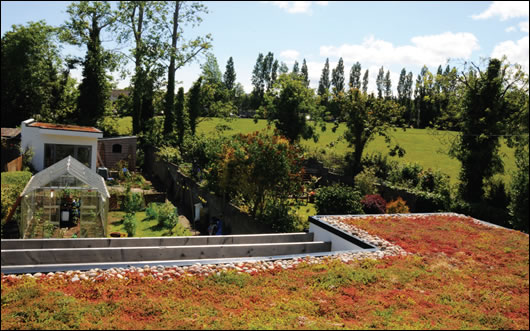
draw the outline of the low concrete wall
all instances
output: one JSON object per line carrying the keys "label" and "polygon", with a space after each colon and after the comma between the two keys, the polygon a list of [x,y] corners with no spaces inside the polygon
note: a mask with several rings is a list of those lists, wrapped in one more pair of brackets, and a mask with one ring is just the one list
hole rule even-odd
{"label": "low concrete wall", "polygon": [[210,245],[235,244],[279,243],[298,242],[308,242],[313,241],[313,233],[289,233],[267,234],[216,236],[194,236],[172,237],[155,237],[123,238],[102,238],[48,239],[26,239],[2,240],[1,245],[1,250],[45,249],[60,248],[94,248],[117,247],[135,247],[158,246]]}
{"label": "low concrete wall", "polygon": [[317,241],[331,242],[331,251],[348,251],[371,250],[375,250],[377,248],[344,231],[323,221],[317,216],[310,216],[309,218],[310,226],[309,231],[314,233],[314,240]]}
{"label": "low concrete wall", "polygon": [[2,250],[1,259],[2,266],[26,265],[34,265],[37,260],[39,264],[70,263],[82,263],[141,261],[157,261],[217,258],[268,256],[311,253],[329,251],[331,244],[327,242],[293,242],[288,243],[243,244],[221,245],[170,246],[148,247],[118,247],[96,248],[38,249],[14,250]]}

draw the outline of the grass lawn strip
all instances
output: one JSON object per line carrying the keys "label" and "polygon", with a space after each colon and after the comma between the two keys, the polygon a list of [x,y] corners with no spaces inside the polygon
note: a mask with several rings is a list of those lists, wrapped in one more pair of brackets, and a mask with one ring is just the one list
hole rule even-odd
{"label": "grass lawn strip", "polygon": [[[197,265],[183,268],[150,267],[101,271],[56,273],[52,275],[2,276],[2,328],[74,329],[79,328],[147,329],[151,328],[286,329],[528,329],[529,288],[528,283],[528,236],[519,232],[485,226],[465,217],[450,215],[387,217],[347,217],[338,219],[344,230],[367,231],[383,247],[391,247],[379,252],[384,258],[374,259],[375,255],[360,255],[357,259],[329,258],[208,266]],[[389,254],[395,247],[406,249],[410,254]]]}

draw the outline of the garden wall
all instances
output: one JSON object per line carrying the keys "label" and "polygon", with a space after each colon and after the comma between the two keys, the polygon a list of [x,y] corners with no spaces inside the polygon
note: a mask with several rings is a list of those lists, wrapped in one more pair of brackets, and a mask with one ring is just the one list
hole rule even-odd
{"label": "garden wall", "polygon": [[224,223],[223,234],[247,234],[270,233],[274,232],[269,226],[255,222],[253,218],[243,212],[237,207],[224,201],[222,197],[217,196],[200,187],[193,179],[181,173],[176,165],[161,161],[154,161],[152,164],[152,173],[162,184],[167,193],[168,198],[179,208],[179,213],[185,215],[193,224],[194,216],[194,205],[202,201],[199,197],[206,201],[206,208],[202,210],[200,220],[197,221],[196,228],[206,234],[209,221],[212,217],[217,217],[222,219]]}

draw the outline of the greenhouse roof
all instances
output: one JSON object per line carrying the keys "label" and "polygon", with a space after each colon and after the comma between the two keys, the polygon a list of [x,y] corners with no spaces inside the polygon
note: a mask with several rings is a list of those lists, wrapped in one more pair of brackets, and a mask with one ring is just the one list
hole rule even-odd
{"label": "greenhouse roof", "polygon": [[30,179],[21,195],[22,196],[40,188],[49,187],[49,184],[63,176],[69,175],[74,177],[86,185],[90,188],[95,189],[105,198],[110,198],[106,185],[103,178],[92,170],[71,156],[69,156],[41,171],[35,175]]}

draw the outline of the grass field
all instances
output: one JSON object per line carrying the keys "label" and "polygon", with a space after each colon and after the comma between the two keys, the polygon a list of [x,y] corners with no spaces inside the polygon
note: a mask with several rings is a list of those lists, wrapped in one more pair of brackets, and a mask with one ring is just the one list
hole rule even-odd
{"label": "grass field", "polygon": [[[449,147],[449,142],[456,137],[456,133],[448,131],[439,131],[427,129],[407,129],[406,131],[400,130],[392,132],[393,140],[403,147],[406,151],[404,158],[390,157],[401,162],[415,162],[426,168],[437,169],[450,176],[452,185],[457,183],[460,164],[457,160],[450,158],[447,154]],[[248,133],[268,128],[266,120],[260,120],[256,123],[251,119],[234,119],[202,118],[198,126],[197,132],[212,136],[219,134],[229,136],[238,133]],[[320,137],[317,143],[311,140],[307,141],[302,141],[302,145],[311,150],[324,150],[328,153],[343,155],[350,150],[346,141],[336,141],[344,132],[346,128],[342,123],[335,132],[331,132],[332,124],[328,123],[326,131],[320,133]],[[511,183],[511,172],[516,170],[514,154],[512,150],[502,143],[501,152],[505,165],[505,174],[500,176],[507,183]],[[366,148],[364,155],[374,152],[387,153],[387,146],[382,137],[376,137]],[[125,117],[118,120],[120,133],[127,135],[131,134],[131,117]],[[218,131],[218,127],[223,127],[227,130]]]}
{"label": "grass field", "polygon": [[[457,182],[460,164],[457,160],[451,158],[446,154],[450,147],[449,142],[456,137],[456,133],[448,131],[439,131],[428,129],[407,129],[406,131],[398,130],[392,133],[393,140],[403,147],[406,151],[404,158],[390,157],[401,162],[415,162],[426,168],[437,169],[449,175],[453,184]],[[266,120],[260,120],[256,123],[251,119],[240,119],[228,120],[213,118],[202,121],[198,127],[198,132],[208,135],[214,135],[218,125],[225,125],[231,128],[222,132],[223,135],[231,135],[237,133],[247,133],[267,128]],[[326,131],[319,133],[320,137],[317,143],[311,140],[302,142],[303,145],[311,150],[319,149],[325,149],[327,153],[334,153],[342,155],[351,150],[348,146],[346,141],[336,141],[344,132],[346,128],[344,124],[340,125],[336,132],[332,132],[332,124],[328,123]],[[510,172],[516,169],[513,151],[503,143],[501,149],[505,166],[505,173],[502,177],[508,184],[511,180]],[[376,137],[366,148],[364,155],[375,152],[387,153],[387,146],[382,137]],[[333,146],[329,145],[334,142]]]}

